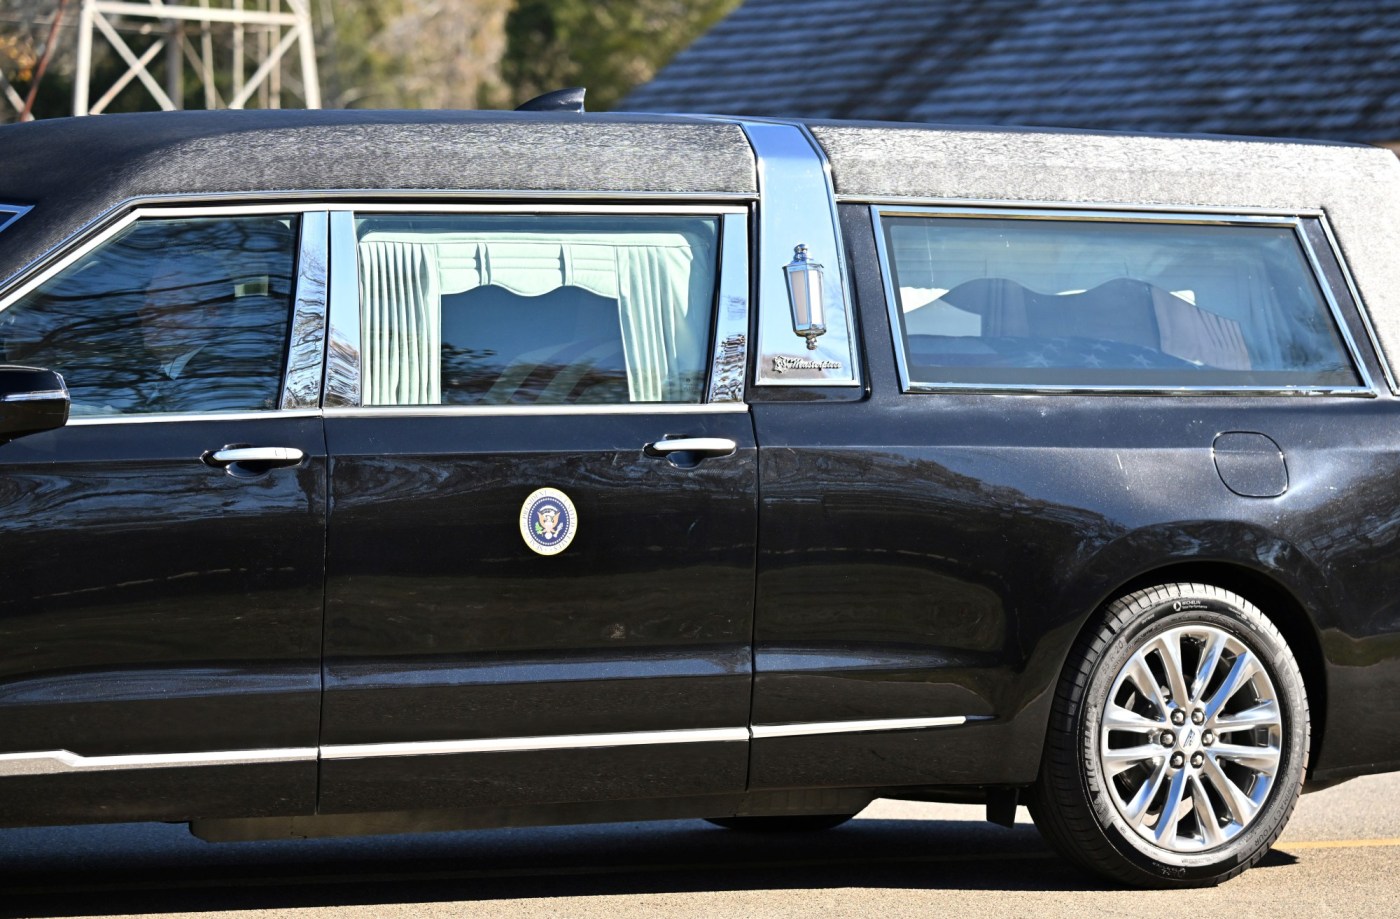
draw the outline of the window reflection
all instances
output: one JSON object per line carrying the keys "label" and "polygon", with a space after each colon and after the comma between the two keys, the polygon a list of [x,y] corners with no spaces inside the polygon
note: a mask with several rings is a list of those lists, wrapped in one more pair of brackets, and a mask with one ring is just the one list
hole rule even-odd
{"label": "window reflection", "polygon": [[70,391],[74,416],[166,412],[222,412],[276,409],[280,397],[295,272],[296,217],[251,216],[219,218],[141,220],[0,313],[0,348],[5,362],[44,367],[62,373]]}
{"label": "window reflection", "polygon": [[961,383],[1144,386],[1354,386],[1360,381],[1293,227],[1196,225],[1154,222],[898,216],[882,218],[911,380],[926,383]]}

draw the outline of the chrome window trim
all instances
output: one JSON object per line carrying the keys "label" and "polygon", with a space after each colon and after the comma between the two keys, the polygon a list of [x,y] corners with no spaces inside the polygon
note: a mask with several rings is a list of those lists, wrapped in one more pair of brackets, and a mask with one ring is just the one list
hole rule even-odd
{"label": "chrome window trim", "polygon": [[561,416],[725,414],[743,414],[749,411],[748,404],[729,402],[707,403],[630,403],[563,405],[493,405],[383,406],[327,407],[322,413],[327,417],[486,417]]}
{"label": "chrome window trim", "polygon": [[[0,288],[38,268],[42,269],[49,259],[89,233],[99,230],[132,209],[209,210],[219,213],[257,213],[266,208],[272,212],[287,213],[311,210],[325,211],[332,202],[357,201],[362,203],[389,198],[400,204],[414,200],[430,203],[467,198],[559,201],[695,200],[742,203],[757,200],[757,193],[641,192],[608,192],[569,190],[557,192],[535,190],[351,189],[285,189],[264,191],[146,195],[124,199],[82,225],[57,245],[45,251],[9,277],[0,279]],[[26,207],[14,219],[33,208]]]}
{"label": "chrome window trim", "polygon": [[615,204],[558,204],[474,203],[400,202],[385,203],[370,201],[323,204],[322,208],[333,213],[346,212],[354,214],[402,214],[411,215],[434,214],[536,214],[625,216],[640,215],[681,216],[718,216],[728,214],[748,214],[747,207],[730,204],[701,205],[695,204],[657,205]]}
{"label": "chrome window trim", "polygon": [[176,768],[180,767],[246,765],[276,762],[315,762],[318,752],[316,747],[262,749],[187,753],[83,756],[64,750],[0,754],[0,776],[45,775],[98,772],[116,770]]}
{"label": "chrome window trim", "polygon": [[750,284],[748,230],[748,214],[746,210],[742,213],[726,213],[721,216],[721,236],[711,371],[707,399],[710,404],[743,403],[748,363],[750,317],[749,302]]}
{"label": "chrome window trim", "polygon": [[[890,326],[892,344],[902,393],[970,392],[977,393],[1092,394],[1145,395],[1180,394],[1352,396],[1373,397],[1377,394],[1372,380],[1303,228],[1303,220],[1321,217],[1321,212],[1251,213],[1231,210],[1179,208],[1155,210],[1103,207],[1028,206],[1023,202],[1007,207],[962,203],[955,205],[871,204],[870,210]],[[1292,229],[1362,385],[1348,386],[1281,385],[1277,386],[1078,384],[938,383],[911,381],[901,327],[900,307],[886,244],[882,217],[958,217],[974,219],[1012,219],[1098,222],[1163,223],[1190,225],[1280,226]]]}
{"label": "chrome window trim", "polygon": [[1400,384],[1377,334],[1370,312],[1366,306],[1340,245],[1325,212],[1318,212],[1315,216],[1327,241],[1334,259],[1338,266],[1352,300],[1361,319],[1362,323],[1387,383],[1393,393],[1400,393]]}
{"label": "chrome window trim", "polygon": [[[780,120],[728,118],[742,127],[755,154],[760,197],[754,276],[758,307],[755,386],[862,386],[848,267],[835,201],[831,166],[820,144],[803,124]],[[827,333],[817,340],[817,350],[808,351],[792,328],[788,293],[782,268],[793,256],[793,247],[805,242],[813,260],[826,266]],[[830,361],[840,365],[839,369],[775,369],[778,357],[805,362]]]}
{"label": "chrome window trim", "polygon": [[[112,238],[138,220],[149,218],[213,217],[270,214],[303,214],[309,211],[324,211],[324,205],[308,204],[298,205],[264,205],[185,207],[139,207],[121,215],[84,238],[82,232],[70,236],[63,245],[69,245],[74,240],[82,240],[50,261],[44,262],[55,250],[51,250],[34,263],[40,265],[38,270],[0,299],[0,312]],[[88,226],[98,226],[98,221]]]}
{"label": "chrome window trim", "polygon": [[1195,218],[1217,216],[1229,218],[1229,222],[1263,218],[1321,217],[1325,212],[1320,208],[1291,208],[1247,206],[1189,205],[1084,201],[1033,201],[1021,199],[1001,199],[882,196],[839,194],[835,196],[838,203],[876,206],[889,209],[939,209],[966,208],[970,210],[1017,210],[1030,212],[1059,211],[1074,214],[1090,211],[1108,216],[1122,213],[1174,215],[1193,218],[1188,222],[1209,222]]}
{"label": "chrome window trim", "polygon": [[[1298,218],[1293,221],[1295,235],[1301,243],[1315,280],[1324,297],[1332,314],[1335,326],[1341,334],[1355,369],[1362,381],[1364,390],[1374,392],[1374,383],[1360,354],[1360,350],[1342,312],[1340,304],[1331,288],[1312,242],[1304,230],[1303,218]],[[1338,264],[1344,264],[1339,257]]]}
{"label": "chrome window trim", "polygon": [[312,211],[302,213],[299,221],[300,243],[296,266],[297,275],[283,390],[280,406],[283,410],[319,407],[320,401],[326,338],[328,274],[328,216],[323,212]]}
{"label": "chrome window trim", "polygon": [[[747,332],[749,320],[748,207],[729,204],[700,205],[558,204],[375,202],[352,201],[328,206],[330,230],[329,342],[323,400],[328,417],[363,415],[367,417],[459,415],[646,414],[706,411],[747,411],[743,395],[748,349]],[[586,405],[454,406],[360,406],[360,315],[355,214],[528,214],[570,216],[699,216],[719,219],[716,290],[710,379],[703,403],[625,403]],[[723,362],[726,341],[732,351],[737,340],[740,360],[736,386],[732,356]]]}
{"label": "chrome window trim", "polygon": [[32,210],[32,206],[17,205],[0,203],[0,232],[2,232],[11,225]]}

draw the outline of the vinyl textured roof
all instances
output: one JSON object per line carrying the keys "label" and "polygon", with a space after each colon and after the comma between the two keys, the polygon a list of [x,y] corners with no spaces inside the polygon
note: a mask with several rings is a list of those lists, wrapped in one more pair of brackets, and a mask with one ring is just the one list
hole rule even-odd
{"label": "vinyl textured roof", "polygon": [[981,124],[1034,125],[1159,132],[1200,132],[1381,142],[1400,140],[1400,0],[978,0],[812,0],[796,6],[784,0],[748,0],[626,100],[621,107],[638,111],[680,111]]}

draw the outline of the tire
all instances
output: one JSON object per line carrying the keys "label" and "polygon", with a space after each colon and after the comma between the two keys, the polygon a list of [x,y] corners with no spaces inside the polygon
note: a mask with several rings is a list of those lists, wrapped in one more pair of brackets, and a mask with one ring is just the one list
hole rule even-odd
{"label": "tire", "polygon": [[1141,590],[1114,601],[1076,643],[1056,690],[1040,774],[1031,797],[1031,812],[1043,835],[1060,853],[1085,868],[1134,886],[1164,888],[1210,886],[1228,880],[1258,862],[1281,833],[1299,797],[1309,749],[1309,712],[1304,683],[1293,655],[1276,627],[1255,606],[1234,593],[1211,585],[1176,583]]}
{"label": "tire", "polygon": [[754,833],[804,833],[828,830],[840,826],[853,818],[855,814],[835,814],[827,815],[740,816],[719,818],[705,818],[707,822],[726,829]]}

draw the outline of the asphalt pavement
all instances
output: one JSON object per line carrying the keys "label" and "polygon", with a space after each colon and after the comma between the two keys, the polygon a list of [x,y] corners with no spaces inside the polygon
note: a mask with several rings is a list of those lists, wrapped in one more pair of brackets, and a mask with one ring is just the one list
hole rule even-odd
{"label": "asphalt pavement", "polygon": [[1082,873],[1049,853],[1024,815],[1012,830],[984,823],[979,808],[880,801],[843,828],[809,835],[744,835],[689,821],[500,830],[304,842],[208,844],[191,837],[182,825],[148,825],[0,830],[0,915],[20,917],[122,916],[259,917],[386,919],[390,917],[690,917],[1051,917],[1229,916],[1233,917],[1400,917],[1400,779],[1399,775],[1365,778],[1304,798],[1285,835],[1259,867],[1217,889],[1165,892],[1121,890]]}

